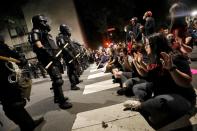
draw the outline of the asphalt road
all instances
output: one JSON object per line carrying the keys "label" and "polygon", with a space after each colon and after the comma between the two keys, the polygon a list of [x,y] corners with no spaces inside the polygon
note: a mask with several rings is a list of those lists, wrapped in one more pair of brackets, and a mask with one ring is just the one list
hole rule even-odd
{"label": "asphalt road", "polygon": [[[98,110],[98,113],[94,113],[94,117],[100,117],[104,114],[109,111],[109,113],[113,112],[110,107],[120,106],[118,104],[122,103],[130,98],[123,96],[119,96],[115,93],[119,88],[119,84],[112,84],[111,74],[105,74],[100,70],[95,70],[95,65],[91,65],[88,69],[84,71],[83,75],[79,78],[85,81],[77,85],[82,89],[75,91],[70,90],[70,84],[66,75],[66,72],[63,76],[64,80],[63,88],[65,96],[69,96],[69,100],[73,105],[72,109],[62,110],[58,107],[58,105],[53,103],[53,94],[50,90],[51,84],[49,77],[44,79],[45,78],[34,79],[33,84],[31,96],[31,101],[27,104],[26,108],[31,115],[35,118],[40,116],[44,116],[45,120],[39,127],[37,127],[35,131],[69,131],[73,130],[80,129],[81,125],[80,124],[84,125],[89,124],[88,120],[81,120],[85,123],[80,123],[78,119],[80,119],[81,114],[86,115]],[[19,131],[19,128],[11,121],[5,116],[0,105],[0,120],[3,124],[3,126],[0,126],[0,131]],[[197,74],[193,74],[193,84],[196,89],[197,87]],[[190,65],[192,69],[197,69],[197,61],[192,61],[191,65]],[[193,57],[197,56],[197,53],[194,53],[192,56]],[[109,109],[104,112],[106,107],[106,110],[109,106]],[[105,119],[111,119],[109,116]],[[114,118],[115,120],[118,118]],[[115,113],[118,114],[118,112]]]}

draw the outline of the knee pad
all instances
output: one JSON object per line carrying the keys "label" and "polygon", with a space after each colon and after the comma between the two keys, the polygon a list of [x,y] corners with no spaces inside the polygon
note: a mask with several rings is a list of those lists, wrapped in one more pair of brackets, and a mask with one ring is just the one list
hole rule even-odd
{"label": "knee pad", "polygon": [[61,79],[57,79],[53,80],[53,82],[52,86],[54,86],[52,87],[58,86],[58,87],[63,85],[64,81]]}

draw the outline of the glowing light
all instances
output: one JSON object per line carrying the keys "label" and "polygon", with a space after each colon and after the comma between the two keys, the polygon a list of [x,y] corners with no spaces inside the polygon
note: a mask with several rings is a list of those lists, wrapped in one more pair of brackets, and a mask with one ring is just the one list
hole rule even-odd
{"label": "glowing light", "polygon": [[101,47],[100,45],[99,50],[102,50],[102,46]]}
{"label": "glowing light", "polygon": [[127,32],[127,26],[125,26],[124,29],[125,32]]}
{"label": "glowing light", "polygon": [[196,16],[197,14],[197,10],[195,10],[191,12],[192,17],[193,16]]}

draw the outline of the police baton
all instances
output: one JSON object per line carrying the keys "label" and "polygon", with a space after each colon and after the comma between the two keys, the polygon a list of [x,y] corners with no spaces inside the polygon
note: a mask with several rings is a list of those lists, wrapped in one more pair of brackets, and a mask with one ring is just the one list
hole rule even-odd
{"label": "police baton", "polygon": [[0,56],[0,60],[9,61],[16,63],[20,63],[20,61],[14,58],[2,56]]}
{"label": "police baton", "polygon": [[[61,50],[55,55],[56,58],[62,53],[63,49],[67,47],[68,43],[66,44],[65,44]],[[45,68],[46,70],[50,67],[53,62],[54,61],[50,61]]]}
{"label": "police baton", "polygon": [[80,53],[78,53],[75,57],[74,59],[73,57],[73,59],[69,61],[69,65],[72,61],[73,63],[73,60],[77,58],[78,56],[79,58]]}

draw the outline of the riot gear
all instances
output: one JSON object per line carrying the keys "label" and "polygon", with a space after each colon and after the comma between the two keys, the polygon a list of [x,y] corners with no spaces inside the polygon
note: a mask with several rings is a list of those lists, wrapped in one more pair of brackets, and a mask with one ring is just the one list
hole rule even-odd
{"label": "riot gear", "polygon": [[[78,77],[76,71],[77,70],[74,62],[75,62],[77,53],[74,47],[70,38],[71,33],[70,32],[68,28],[65,24],[61,24],[60,27],[60,32],[56,38],[57,44],[61,49],[62,47],[63,49],[62,51],[63,57],[63,58],[66,64],[67,68],[67,72],[69,80],[71,84],[71,90],[79,90],[80,88],[76,86],[79,82],[80,82]],[[64,48],[63,48],[64,46],[66,44],[67,44],[69,45]]]}
{"label": "riot gear", "polygon": [[32,21],[34,29],[35,28],[37,28],[44,31],[48,32],[52,29],[51,28],[47,23],[48,22],[47,17],[46,17],[43,15],[39,15],[41,14],[33,16]]}
{"label": "riot gear", "polygon": [[69,38],[71,35],[71,34],[70,30],[68,26],[64,24],[61,24],[59,28],[60,32],[65,35],[67,35]]}
{"label": "riot gear", "polygon": [[[54,92],[54,101],[55,103],[59,103],[59,107],[63,109],[71,108],[72,106],[72,104],[66,101],[69,98],[65,98],[63,93],[62,88],[63,82],[61,73],[63,73],[61,70],[61,63],[59,59],[55,57],[56,54],[59,49],[55,43],[51,35],[46,30],[47,20],[45,16],[41,15],[36,15],[38,16],[34,16],[32,19],[33,24],[35,24],[29,36],[29,41],[31,44],[33,48],[33,50],[37,55],[38,61],[43,65],[41,66],[45,67],[52,61],[53,61],[49,68],[46,69],[46,70],[50,76],[52,81],[52,88]],[[42,45],[42,47],[38,47],[36,44],[37,41],[40,41]],[[42,30],[41,28],[42,26]],[[43,28],[44,26],[44,30]]]}
{"label": "riot gear", "polygon": [[[20,126],[21,131],[33,131],[35,127],[39,125],[43,120],[43,117],[36,121],[34,121],[24,107],[26,105],[26,101],[24,97],[23,98],[23,93],[21,89],[21,84],[20,86],[19,82],[10,82],[8,81],[8,77],[13,73],[7,66],[6,68],[6,63],[12,64],[7,61],[0,59],[0,81],[2,85],[0,88],[0,100],[4,111],[6,116],[16,124]],[[11,57],[16,59],[20,61],[20,66],[25,66],[26,62],[22,62],[25,61],[17,52],[10,49],[5,43],[1,43],[0,46],[0,56],[3,56],[8,58]]]}

